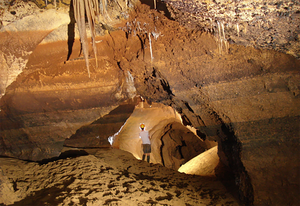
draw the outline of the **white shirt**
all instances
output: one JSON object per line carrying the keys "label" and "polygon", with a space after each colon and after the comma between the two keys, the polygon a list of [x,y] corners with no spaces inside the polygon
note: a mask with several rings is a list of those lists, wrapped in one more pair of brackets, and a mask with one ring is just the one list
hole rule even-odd
{"label": "white shirt", "polygon": [[139,134],[139,136],[142,140],[143,144],[151,144],[150,141],[149,136],[149,132],[148,131],[142,130]]}

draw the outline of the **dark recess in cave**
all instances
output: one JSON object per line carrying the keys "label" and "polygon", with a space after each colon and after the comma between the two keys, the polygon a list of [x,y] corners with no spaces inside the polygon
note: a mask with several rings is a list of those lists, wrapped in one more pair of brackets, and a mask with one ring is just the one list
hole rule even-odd
{"label": "dark recess in cave", "polygon": [[[240,157],[241,149],[241,144],[240,142],[235,135],[233,130],[232,130],[231,126],[229,126],[224,123],[222,123],[221,129],[224,136],[219,143],[219,144],[226,155],[228,159],[229,165],[234,175],[235,179],[234,178],[235,185],[237,185],[239,189],[238,188],[239,194],[239,199],[246,205],[253,205],[254,199],[253,189],[250,178],[247,172],[244,167]],[[222,134],[219,135],[222,136]]]}
{"label": "dark recess in cave", "polygon": [[[167,8],[167,6],[164,0],[160,0],[156,1],[156,10],[161,13],[165,15],[167,18],[172,20],[171,14],[170,13]],[[145,0],[141,0],[139,1],[143,4],[149,5],[151,9],[154,9],[154,1]]]}
{"label": "dark recess in cave", "polygon": [[61,159],[74,158],[81,156],[84,156],[89,155],[86,151],[82,150],[69,150],[64,152],[63,152],[57,157],[46,159],[39,161],[38,162],[40,165],[47,164],[47,163],[56,161]]}
{"label": "dark recess in cave", "polygon": [[[124,104],[119,106],[113,110],[108,114],[96,120],[90,124],[82,127],[77,130],[75,134],[73,134],[70,138],[65,140],[64,146],[68,147],[81,148],[105,148],[110,147],[110,145],[107,138],[112,135],[115,134],[131,115],[135,107],[135,103],[130,103],[128,104]],[[86,143],[81,143],[83,141]]]}
{"label": "dark recess in cave", "polygon": [[75,39],[75,25],[76,21],[74,15],[73,1],[71,1],[70,4],[69,12],[70,22],[68,25],[68,53],[66,62],[67,61],[69,60],[72,53],[72,50]]}
{"label": "dark recess in cave", "polygon": [[204,141],[206,140],[206,135],[200,131],[198,130],[196,130],[197,135]]}

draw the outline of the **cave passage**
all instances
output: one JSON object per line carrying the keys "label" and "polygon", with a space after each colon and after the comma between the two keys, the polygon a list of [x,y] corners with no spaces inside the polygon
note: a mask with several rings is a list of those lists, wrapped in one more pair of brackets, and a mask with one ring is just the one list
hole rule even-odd
{"label": "cave passage", "polygon": [[[159,164],[173,170],[177,170],[182,173],[199,176],[222,181],[226,188],[238,199],[238,193],[234,181],[234,177],[233,173],[228,166],[221,162],[218,153],[218,142],[214,141],[204,140],[197,136],[197,131],[189,126],[184,126],[180,115],[172,107],[157,103],[150,104],[145,100],[140,101],[141,97],[137,97],[134,103],[126,104],[121,105],[107,115],[100,119],[95,121],[90,125],[79,129],[76,134],[65,142],[65,146],[77,147],[79,149],[87,149],[91,152],[94,148],[95,152],[99,148],[111,148],[120,149],[129,152],[138,160],[142,160],[142,143],[139,137],[140,128],[139,124],[144,123],[151,137],[151,145],[152,151],[150,157],[150,164]],[[107,138],[109,130],[118,131],[111,135]],[[86,143],[87,139],[91,143]]]}
{"label": "cave passage", "polygon": [[[181,116],[174,108],[158,103],[152,103],[150,104],[138,95],[133,102],[126,103],[122,104],[108,114],[92,123],[77,130],[75,134],[65,141],[65,150],[76,148],[80,151],[87,149],[112,148],[120,149],[129,152],[138,160],[142,160],[142,143],[139,137],[140,128],[139,124],[144,123],[151,137],[151,145],[152,151],[150,157],[150,163],[155,164],[159,164],[163,166],[183,173],[222,180],[226,186],[235,184],[233,174],[229,167],[220,161],[218,154],[218,142],[201,138],[197,135],[199,132],[190,126],[183,126]],[[232,188],[236,189],[233,185],[228,189],[233,190]]]}
{"label": "cave passage", "polygon": [[[238,199],[238,189],[236,184],[234,175],[229,166],[222,162],[219,157],[218,142],[214,140],[203,139],[196,135],[199,133],[196,129],[190,126],[183,126],[181,115],[171,107],[160,104],[154,103],[150,105],[145,101],[141,101],[135,108],[133,112],[113,138],[114,140],[112,147],[115,148],[130,152],[135,157],[140,160],[142,159],[142,143],[138,136],[140,131],[139,127],[140,123],[144,123],[151,137],[151,145],[152,151],[150,157],[150,163],[162,165],[166,167],[183,173],[210,178],[215,178],[223,182],[227,189],[231,191],[234,196]],[[223,154],[225,152],[222,151],[219,153]],[[237,159],[240,157],[232,157]]]}

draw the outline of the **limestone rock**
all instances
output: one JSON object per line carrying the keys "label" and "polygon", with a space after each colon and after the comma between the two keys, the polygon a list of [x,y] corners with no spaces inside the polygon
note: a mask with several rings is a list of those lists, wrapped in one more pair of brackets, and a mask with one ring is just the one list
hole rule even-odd
{"label": "limestone rock", "polygon": [[196,28],[211,32],[214,34],[219,43],[219,48],[220,52],[227,51],[227,43],[234,43],[239,45],[250,46],[262,49],[272,49],[293,55],[298,58],[300,57],[300,41],[298,37],[300,31],[298,27],[300,23],[300,17],[299,10],[300,6],[299,2],[286,0],[286,1],[273,0],[263,1],[262,0],[250,1],[245,0],[241,1],[218,0],[216,1],[205,1],[187,0],[183,1],[167,0],[168,8],[172,18],[180,22],[181,24],[191,28]]}
{"label": "limestone rock", "polygon": [[203,176],[215,176],[216,174],[215,170],[219,163],[219,158],[217,152],[218,148],[219,147],[215,146],[195,157],[187,163],[181,166],[178,170],[179,172],[183,172],[187,174],[193,174]]}
{"label": "limestone rock", "polygon": [[1,166],[3,175],[0,175],[0,182],[9,178],[9,184],[14,185],[12,190],[6,193],[10,195],[10,199],[6,198],[0,194],[0,204],[29,205],[64,205],[73,204],[98,206],[96,205],[117,204],[122,206],[131,205],[163,204],[180,205],[184,205],[188,202],[193,205],[228,204],[236,206],[239,205],[239,201],[228,192],[222,184],[214,179],[206,179],[199,176],[182,174],[178,172],[164,167],[158,164],[150,164],[137,160],[130,153],[120,150],[112,149],[92,150],[90,149],[86,155],[75,157],[70,156],[43,164],[31,163],[19,160],[12,161],[8,158],[2,159]]}
{"label": "limestone rock", "polygon": [[5,94],[5,90],[12,82],[16,80],[17,76],[24,70],[30,55],[38,44],[53,30],[64,24],[68,24],[70,20],[69,15],[63,10],[40,10],[34,3],[30,2],[26,3],[22,1],[11,6],[0,15],[3,16],[2,21],[3,26],[0,29],[0,45],[1,49],[0,53],[1,65],[3,71],[0,76],[0,98]]}

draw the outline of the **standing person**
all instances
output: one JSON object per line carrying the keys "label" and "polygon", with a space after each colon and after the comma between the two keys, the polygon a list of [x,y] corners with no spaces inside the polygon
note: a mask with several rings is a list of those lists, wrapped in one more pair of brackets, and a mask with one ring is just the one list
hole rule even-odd
{"label": "standing person", "polygon": [[143,156],[142,160],[144,161],[145,160],[145,156],[147,156],[147,160],[148,164],[150,161],[151,145],[150,139],[149,132],[145,130],[145,124],[141,124],[140,126],[141,130],[141,133],[140,131],[139,136],[142,140],[143,150]]}

